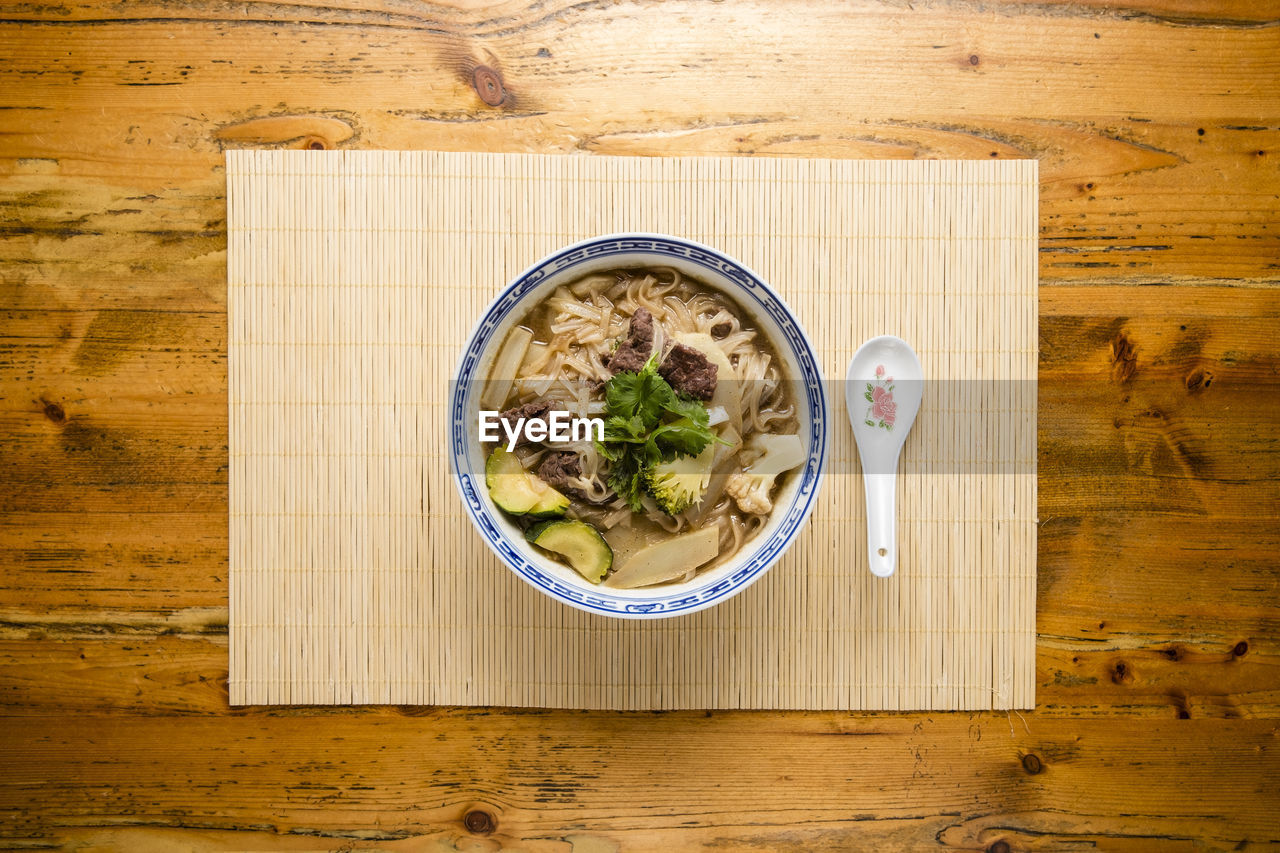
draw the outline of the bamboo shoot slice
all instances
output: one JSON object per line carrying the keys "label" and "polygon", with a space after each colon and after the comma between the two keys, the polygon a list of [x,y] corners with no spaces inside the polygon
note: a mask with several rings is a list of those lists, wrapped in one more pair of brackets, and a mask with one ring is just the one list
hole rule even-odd
{"label": "bamboo shoot slice", "polygon": [[688,533],[673,537],[637,550],[609,576],[604,585],[627,589],[652,585],[678,578],[715,558],[719,553],[720,526],[716,524]]}
{"label": "bamboo shoot slice", "polygon": [[499,410],[505,401],[534,334],[528,329],[517,326],[511,330],[491,369],[482,396],[482,407],[488,410]]}

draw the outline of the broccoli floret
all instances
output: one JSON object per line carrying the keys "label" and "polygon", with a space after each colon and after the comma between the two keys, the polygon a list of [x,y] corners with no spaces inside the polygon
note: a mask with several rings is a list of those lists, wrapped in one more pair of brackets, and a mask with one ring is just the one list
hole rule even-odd
{"label": "broccoli floret", "polygon": [[681,456],[669,462],[659,462],[646,472],[645,479],[647,490],[664,513],[674,516],[700,502],[709,485],[712,465],[715,455],[716,444],[711,443],[697,456]]}
{"label": "broccoli floret", "polygon": [[798,435],[778,435],[762,434],[753,437],[747,444],[746,449],[758,454],[747,470],[730,476],[726,482],[725,491],[732,497],[743,512],[754,514],[764,514],[772,511],[773,506],[770,493],[779,475],[803,464],[805,457],[802,444]]}

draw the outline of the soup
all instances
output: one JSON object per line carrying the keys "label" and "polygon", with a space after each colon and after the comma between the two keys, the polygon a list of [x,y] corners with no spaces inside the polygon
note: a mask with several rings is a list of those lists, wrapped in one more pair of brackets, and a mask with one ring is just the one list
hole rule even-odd
{"label": "soup", "polygon": [[798,431],[794,394],[775,350],[746,313],[725,294],[672,268],[619,269],[587,276],[561,287],[520,320],[500,346],[482,396],[486,408],[499,410],[505,431],[566,413],[577,420],[596,419],[596,432],[540,441],[541,428],[490,449],[485,477],[491,496],[542,552],[576,569],[591,582],[622,588],[686,581],[729,560],[765,526],[773,510],[773,499],[806,457]]}

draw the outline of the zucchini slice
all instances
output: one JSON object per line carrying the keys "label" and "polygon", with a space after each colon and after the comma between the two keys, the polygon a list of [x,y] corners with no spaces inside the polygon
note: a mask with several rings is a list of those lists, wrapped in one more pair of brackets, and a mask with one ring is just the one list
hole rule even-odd
{"label": "zucchini slice", "polygon": [[543,481],[536,475],[528,474],[534,491],[539,494],[539,500],[526,512],[531,518],[559,518],[564,516],[570,502],[568,497]]}
{"label": "zucchini slice", "polygon": [[568,498],[534,475],[526,471],[515,454],[499,446],[492,451],[486,463],[486,483],[490,496],[496,505],[507,512],[516,515],[532,514],[538,517],[558,517],[563,515],[569,504]]}
{"label": "zucchini slice", "polygon": [[537,546],[559,556],[591,583],[600,583],[612,565],[613,555],[611,548],[596,529],[582,521],[572,520],[546,521],[529,529],[526,534],[526,539]]}

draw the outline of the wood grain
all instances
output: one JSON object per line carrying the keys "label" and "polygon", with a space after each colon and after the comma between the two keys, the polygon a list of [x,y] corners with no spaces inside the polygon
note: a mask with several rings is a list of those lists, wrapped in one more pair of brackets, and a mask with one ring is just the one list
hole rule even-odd
{"label": "wood grain", "polygon": [[[35,836],[68,846],[93,842],[113,846],[191,844],[216,850],[283,844],[323,850],[347,841],[364,849],[581,851],[642,849],[845,850],[868,842],[903,849],[987,849],[1003,840],[1012,849],[1194,850],[1263,847],[1274,837],[1273,798],[1280,776],[1274,763],[1256,770],[1275,749],[1275,720],[1056,720],[1051,730],[998,715],[878,716],[860,718],[831,713],[635,714],[436,711],[410,716],[387,710],[240,718],[75,718],[70,726],[49,717],[16,720],[0,754],[10,760],[40,749],[39,767],[13,763],[0,796],[0,814],[13,815],[5,841]],[[767,742],[788,744],[786,750],[759,750]]]}
{"label": "wood grain", "polygon": [[[220,171],[222,149],[239,145],[571,151],[654,154],[731,153],[850,157],[1035,157],[1042,162],[1042,276],[1067,279],[1091,269],[1118,275],[1274,276],[1280,247],[1273,215],[1280,193],[1280,88],[1262,84],[1280,74],[1280,30],[1254,14],[1189,14],[1181,3],[1164,16],[1075,6],[1009,5],[985,16],[964,3],[940,3],[908,15],[896,5],[862,4],[836,12],[816,3],[789,4],[785,11],[751,3],[726,6],[631,3],[599,8],[561,4],[469,10],[394,4],[376,7],[262,4],[248,17],[216,1],[164,5],[24,7],[0,17],[0,47],[11,59],[0,71],[10,132],[0,137],[1,205],[21,207],[24,221],[10,223],[3,251],[41,285],[111,301],[130,291],[222,303],[219,294],[192,284],[217,280],[225,244]],[[503,92],[497,105],[486,104],[474,86],[477,67],[494,68]],[[649,108],[655,90],[663,93],[663,109]],[[635,31],[661,34],[636,44]]]}
{"label": "wood grain", "polygon": [[[74,2],[0,7],[0,602],[0,845],[154,849],[750,849],[1193,850],[1268,848],[1280,840],[1276,737],[1280,511],[1275,500],[1280,179],[1280,14],[1267,2],[1186,0],[870,3],[503,3],[104,3]],[[753,154],[854,157],[1037,156],[1042,174],[1038,711],[1025,717],[949,715],[507,713],[472,711],[226,709],[224,149],[262,145],[655,154]],[[478,66],[494,69],[501,89],[492,107],[475,87]],[[493,816],[497,829],[479,835],[462,822],[473,811]]]}

